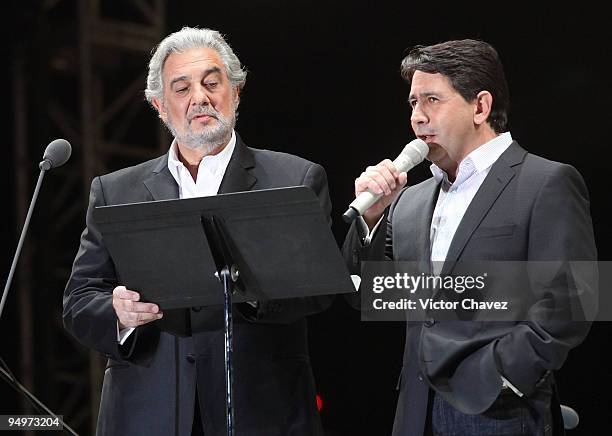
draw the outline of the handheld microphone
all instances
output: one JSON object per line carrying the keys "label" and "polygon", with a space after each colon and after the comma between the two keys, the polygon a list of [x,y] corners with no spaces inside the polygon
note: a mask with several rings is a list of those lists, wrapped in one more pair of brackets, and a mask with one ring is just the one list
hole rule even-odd
{"label": "handheld microphone", "polygon": [[[399,155],[393,162],[399,172],[407,172],[422,161],[427,155],[429,151],[428,145],[422,140],[417,138],[408,143]],[[350,223],[360,216],[375,203],[381,198],[383,194],[376,194],[368,190],[359,194],[355,200],[350,204],[348,209],[343,215],[344,222]]]}

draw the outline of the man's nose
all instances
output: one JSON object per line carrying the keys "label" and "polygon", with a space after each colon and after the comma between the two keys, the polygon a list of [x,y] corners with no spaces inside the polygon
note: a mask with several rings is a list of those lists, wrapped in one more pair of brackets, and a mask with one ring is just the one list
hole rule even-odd
{"label": "man's nose", "polygon": [[412,124],[421,124],[425,123],[429,120],[428,119],[426,115],[423,111],[418,103],[413,107],[410,119],[410,120]]}
{"label": "man's nose", "polygon": [[210,104],[210,99],[206,89],[203,86],[199,85],[195,85],[193,93],[192,104],[197,105],[206,105]]}

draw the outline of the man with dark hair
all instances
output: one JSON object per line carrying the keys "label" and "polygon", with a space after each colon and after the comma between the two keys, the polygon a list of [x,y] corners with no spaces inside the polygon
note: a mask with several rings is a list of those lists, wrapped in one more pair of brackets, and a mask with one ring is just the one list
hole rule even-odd
{"label": "man with dark hair", "polygon": [[[581,176],[573,167],[532,155],[519,146],[507,129],[509,95],[502,64],[495,49],[485,42],[474,40],[456,40],[430,46],[416,46],[402,62],[401,71],[410,88],[411,124],[416,136],[428,144],[433,178],[404,189],[408,177],[387,160],[366,169],[355,181],[355,195],[367,190],[384,195],[350,228],[343,250],[352,270],[359,274],[361,260],[427,261],[434,275],[459,261],[595,261],[596,256],[587,189]],[[590,323],[555,318],[550,307],[535,304],[528,313],[527,319],[503,322],[445,321],[431,319],[422,323],[408,322],[400,390],[393,435],[475,435],[562,434],[563,430],[553,373],[561,367],[569,350],[585,339]],[[553,285],[567,291],[572,286],[565,276]]]}
{"label": "man with dark hair", "polygon": [[[247,75],[235,54],[219,32],[208,29],[184,28],[164,38],[151,57],[145,96],[175,137],[167,154],[144,163],[95,178],[92,185],[85,229],[65,292],[63,317],[65,326],[81,343],[103,354],[109,359],[105,373],[97,429],[98,435],[226,435],[224,359],[223,308],[218,306],[161,312],[156,304],[141,301],[139,292],[123,286],[92,214],[94,207],[101,206],[212,195],[224,193],[303,185],[309,186],[317,195],[324,213],[329,216],[331,209],[325,172],[321,166],[292,155],[247,147],[234,130],[240,94]],[[315,386],[309,359],[305,316],[325,309],[332,302],[329,296],[236,304],[234,308],[234,390],[235,430],[237,435],[321,435],[322,429],[316,405]]]}

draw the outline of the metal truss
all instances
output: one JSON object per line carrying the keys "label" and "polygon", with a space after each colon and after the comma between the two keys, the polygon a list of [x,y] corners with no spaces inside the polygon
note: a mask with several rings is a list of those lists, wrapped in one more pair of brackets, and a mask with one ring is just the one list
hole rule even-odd
{"label": "metal truss", "polygon": [[91,434],[97,417],[105,361],[95,352],[89,351],[72,339],[63,329],[61,318],[61,297],[78,243],[78,236],[83,226],[90,184],[95,176],[160,155],[168,149],[169,137],[144,100],[147,65],[151,51],[161,40],[165,31],[165,0],[45,0],[38,2],[37,29],[31,40],[16,44],[13,71],[15,111],[15,140],[17,221],[27,208],[32,187],[27,182],[35,179],[35,164],[46,144],[55,137],[64,137],[73,145],[73,154],[68,164],[55,170],[46,179],[29,236],[29,246],[25,247],[14,291],[17,296],[21,332],[20,377],[24,384],[82,434]]}

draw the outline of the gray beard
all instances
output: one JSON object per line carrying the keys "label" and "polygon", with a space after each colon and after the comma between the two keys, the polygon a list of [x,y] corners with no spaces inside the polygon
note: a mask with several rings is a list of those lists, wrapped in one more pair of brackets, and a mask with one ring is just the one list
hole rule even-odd
{"label": "gray beard", "polygon": [[235,110],[230,117],[225,117],[219,113],[214,114],[217,118],[217,124],[212,127],[206,128],[200,133],[193,132],[188,121],[183,134],[176,129],[170,117],[168,117],[168,121],[166,125],[179,144],[193,150],[197,150],[204,151],[205,154],[209,154],[228,143],[236,122],[236,114]]}

